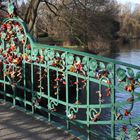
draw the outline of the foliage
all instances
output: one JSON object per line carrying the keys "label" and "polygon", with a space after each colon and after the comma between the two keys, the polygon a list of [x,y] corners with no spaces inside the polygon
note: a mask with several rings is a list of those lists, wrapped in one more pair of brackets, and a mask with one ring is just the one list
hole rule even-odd
{"label": "foliage", "polygon": [[[29,30],[33,33],[36,38],[44,35],[45,36],[53,37],[64,41],[65,45],[71,45],[86,46],[90,43],[98,41],[107,41],[114,38],[116,36],[116,32],[120,29],[115,25],[120,24],[117,22],[118,8],[116,2],[111,0],[105,0],[93,1],[91,0],[87,1],[83,0],[79,1],[73,0],[54,1],[50,1],[44,0],[43,2],[38,0],[34,1],[35,0],[31,0],[26,6],[24,4],[23,6],[26,10],[27,8],[26,13],[21,13],[26,16],[24,18],[26,22],[29,26]],[[43,35],[41,34],[44,33]],[[97,42],[96,45],[98,44]]]}
{"label": "foliage", "polygon": [[133,11],[131,5],[129,3],[127,4],[121,8],[120,19],[121,25],[120,36],[129,37],[130,39],[133,38],[139,38],[140,36],[140,5],[138,4],[135,5]]}

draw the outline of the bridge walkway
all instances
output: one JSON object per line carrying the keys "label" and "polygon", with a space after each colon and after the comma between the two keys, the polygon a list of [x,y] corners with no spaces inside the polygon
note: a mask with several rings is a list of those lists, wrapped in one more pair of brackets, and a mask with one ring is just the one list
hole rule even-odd
{"label": "bridge walkway", "polygon": [[27,114],[16,109],[11,107],[9,104],[5,104],[1,103],[0,106],[0,140],[79,140],[67,132],[60,129],[58,129],[51,125],[52,124],[45,123],[32,117],[31,115],[27,115]]}

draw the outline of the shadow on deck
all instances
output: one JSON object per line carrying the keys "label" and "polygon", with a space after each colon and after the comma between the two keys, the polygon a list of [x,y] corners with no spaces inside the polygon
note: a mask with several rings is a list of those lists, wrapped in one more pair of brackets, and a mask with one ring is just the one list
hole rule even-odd
{"label": "shadow on deck", "polygon": [[7,104],[0,104],[0,139],[3,140],[76,140],[78,139],[64,131],[60,130],[51,125],[40,121],[20,111],[13,108],[11,108],[11,106]]}

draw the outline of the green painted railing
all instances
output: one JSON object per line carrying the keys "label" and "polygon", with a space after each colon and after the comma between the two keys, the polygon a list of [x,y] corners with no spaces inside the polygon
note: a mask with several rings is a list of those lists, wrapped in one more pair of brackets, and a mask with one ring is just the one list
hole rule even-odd
{"label": "green painted railing", "polygon": [[[86,136],[80,139],[95,139],[100,140],[107,139],[115,139],[120,140],[127,139],[134,140],[139,138],[139,131],[140,115],[132,111],[140,105],[140,95],[139,91],[140,83],[140,66],[136,66],[100,56],[77,51],[68,49],[62,47],[45,45],[36,43],[29,34],[24,22],[13,14],[13,11],[11,7],[10,18],[3,21],[0,31],[0,83],[0,98],[7,102],[11,102],[13,106],[19,107],[29,111],[33,114],[37,114],[44,117],[48,122],[59,122],[59,126],[63,125],[66,126],[67,130],[79,131]],[[122,97],[119,101],[117,100],[118,96]]]}

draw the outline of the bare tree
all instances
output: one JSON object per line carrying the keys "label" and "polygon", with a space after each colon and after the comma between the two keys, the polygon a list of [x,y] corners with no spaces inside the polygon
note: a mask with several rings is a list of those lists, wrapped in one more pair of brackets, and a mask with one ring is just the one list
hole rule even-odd
{"label": "bare tree", "polygon": [[[116,20],[118,13],[118,8],[116,3],[115,0],[61,0],[30,0],[25,4],[23,4],[19,10],[21,14],[19,14],[24,20],[27,23],[29,31],[37,38],[47,36],[61,40],[66,43],[72,45],[87,46],[89,42],[95,42],[99,40],[99,39],[104,40],[109,40],[113,38],[118,30],[114,27],[116,27]],[[24,12],[25,10],[26,8],[26,12]]]}

